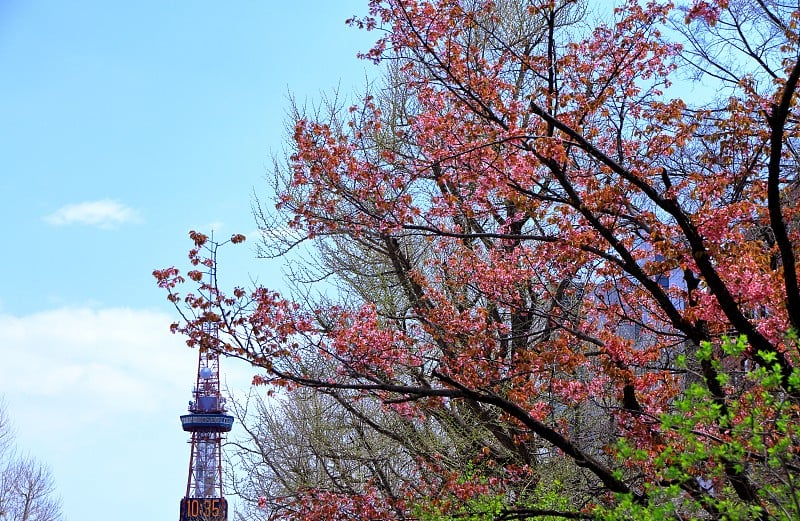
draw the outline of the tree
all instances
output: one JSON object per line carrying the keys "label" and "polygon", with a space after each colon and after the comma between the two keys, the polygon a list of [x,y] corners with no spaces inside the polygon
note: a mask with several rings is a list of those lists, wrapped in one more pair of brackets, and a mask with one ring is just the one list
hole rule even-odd
{"label": "tree", "polygon": [[[262,401],[252,394],[244,403],[235,402],[232,411],[242,423],[247,436],[229,443],[227,453],[233,457],[232,467],[240,471],[233,474],[232,490],[252,506],[249,517],[269,519],[289,515],[294,509],[294,503],[313,490],[325,490],[332,494],[353,495],[365,481],[372,481],[383,496],[396,495],[413,472],[408,471],[414,460],[391,438],[371,428],[386,417],[374,405],[365,403],[347,408],[337,406],[335,399],[323,394],[299,391],[279,400]],[[394,426],[401,428],[394,433],[399,435],[405,426],[395,417]],[[375,414],[365,417],[367,407]],[[350,413],[353,408],[360,409],[356,414]]]}
{"label": "tree", "polygon": [[[229,296],[197,270],[188,272],[201,289],[184,297],[177,292],[182,278],[175,268],[155,272],[184,317],[173,329],[189,336],[189,343],[244,357],[265,371],[259,383],[350,395],[350,400],[374,400],[403,419],[423,422],[440,411],[468,410],[486,429],[467,466],[422,465],[413,472],[429,478],[423,487],[406,487],[393,496],[380,495],[368,481],[349,494],[312,490],[292,499],[288,519],[400,519],[469,514],[499,519],[672,517],[790,519],[800,516],[798,492],[800,401],[797,342],[785,334],[800,327],[800,294],[797,280],[798,208],[796,92],[800,76],[799,7],[772,1],[698,1],[679,9],[667,3],[626,1],[609,20],[590,27],[575,25],[574,1],[371,0],[370,15],[351,23],[384,33],[364,58],[391,63],[390,88],[403,97],[367,97],[347,112],[295,116],[289,172],[278,180],[278,206],[297,236],[287,244],[309,241],[342,268],[332,272],[352,288],[339,301],[284,297],[265,288],[235,288]],[[193,264],[211,266],[216,245],[194,232]],[[542,461],[568,464],[569,484],[541,471]],[[227,335],[220,342],[202,334],[204,322],[216,321]],[[570,498],[567,505],[542,504],[543,490]],[[498,442],[517,457],[495,458]],[[703,92],[691,98],[679,94],[693,88]],[[323,359],[333,371],[317,372]]]}
{"label": "tree", "polygon": [[4,521],[57,521],[62,519],[60,501],[55,494],[55,485],[51,474],[47,466],[28,456],[17,454],[14,447],[12,430],[3,406],[0,410],[0,518]]}

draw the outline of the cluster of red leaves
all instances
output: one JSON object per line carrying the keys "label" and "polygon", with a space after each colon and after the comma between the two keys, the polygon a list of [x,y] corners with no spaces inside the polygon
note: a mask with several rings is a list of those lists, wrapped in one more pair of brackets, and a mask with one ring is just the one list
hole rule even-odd
{"label": "cluster of red leaves", "polygon": [[714,25],[720,17],[722,10],[728,7],[728,0],[721,0],[709,2],[704,0],[695,0],[687,12],[685,19],[686,23],[696,20],[700,20],[709,25]]}
{"label": "cluster of red leaves", "polygon": [[[171,300],[189,310],[172,330],[188,335],[190,344],[215,348],[245,358],[267,371],[253,382],[357,391],[380,400],[409,420],[428,414],[419,399],[466,400],[501,411],[497,417],[519,447],[538,438],[594,475],[603,491],[628,493],[644,502],[641,482],[660,479],[655,464],[640,464],[635,480],[621,479],[604,451],[581,448],[563,410],[606,416],[618,436],[654,456],[683,442],[672,432],[661,430],[657,420],[686,386],[673,363],[678,350],[687,352],[729,330],[745,334],[753,347],[745,355],[760,363],[774,356],[787,379],[798,353],[785,351],[783,334],[799,322],[789,294],[796,291],[786,274],[795,264],[775,260],[787,252],[762,236],[764,228],[776,225],[774,186],[786,191],[786,178],[776,182],[773,171],[789,156],[773,138],[777,103],[786,84],[771,81],[772,95],[743,80],[717,111],[690,108],[688,101],[666,97],[682,46],[666,42],[661,32],[673,8],[669,3],[627,1],[615,11],[615,21],[560,47],[518,49],[492,31],[502,20],[495,2],[371,0],[369,16],[350,23],[368,29],[383,27],[387,33],[364,58],[398,61],[402,85],[413,99],[414,112],[394,127],[373,97],[352,109],[349,125],[299,117],[295,124],[290,175],[277,204],[304,239],[346,237],[383,256],[404,308],[395,315],[376,302],[311,309],[262,287],[225,296],[205,274],[214,267],[214,256],[201,256],[209,237],[193,232],[188,277],[200,285],[200,293],[181,296],[175,290],[185,280],[174,267],[154,273]],[[305,490],[293,506],[297,519],[395,519],[420,490],[389,497],[366,485],[361,492],[345,495],[324,490]],[[450,469],[431,470],[450,499],[492,493],[497,482],[477,480],[469,485]],[[718,24],[729,3],[695,1],[686,13],[686,23]],[[719,365],[706,364],[698,374],[722,408],[736,390],[718,376]],[[572,2],[531,2],[527,15],[552,23]],[[338,371],[325,377],[307,373],[302,362],[319,356],[334,363]],[[509,468],[502,485],[510,489],[530,478]],[[222,337],[208,335],[207,323],[217,324]],[[488,39],[479,49],[472,33]],[[741,477],[731,470],[728,477],[736,485]],[[381,143],[402,142],[396,149]]]}

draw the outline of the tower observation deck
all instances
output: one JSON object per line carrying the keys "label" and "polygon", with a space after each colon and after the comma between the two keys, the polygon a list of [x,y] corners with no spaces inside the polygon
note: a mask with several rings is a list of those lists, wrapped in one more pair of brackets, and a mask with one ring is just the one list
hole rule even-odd
{"label": "tower observation deck", "polygon": [[[183,430],[191,433],[191,449],[186,494],[180,503],[180,521],[227,521],[228,504],[223,494],[222,479],[222,441],[225,433],[231,430],[234,418],[226,413],[225,400],[221,395],[219,377],[219,354],[206,350],[200,350],[199,355],[196,384],[193,393],[193,400],[189,402],[189,414],[180,416]],[[206,333],[216,334],[215,328]]]}

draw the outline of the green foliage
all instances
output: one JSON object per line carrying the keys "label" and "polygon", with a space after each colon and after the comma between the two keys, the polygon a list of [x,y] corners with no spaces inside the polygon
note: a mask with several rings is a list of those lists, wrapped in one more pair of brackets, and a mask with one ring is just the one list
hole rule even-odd
{"label": "green foliage", "polygon": [[457,481],[459,487],[468,497],[451,496],[424,503],[419,503],[412,508],[413,517],[421,521],[452,521],[456,520],[477,521],[491,521],[503,510],[504,498],[500,492],[476,493],[469,494],[468,490],[474,486],[474,490],[485,489],[488,480],[473,469],[467,469]]}
{"label": "green foliage", "polygon": [[[569,511],[575,507],[570,505],[569,496],[562,481],[558,479],[540,481],[530,492],[527,499],[513,499],[508,497],[502,487],[496,487],[490,492],[475,494],[466,498],[451,497],[417,504],[412,508],[413,518],[422,521],[496,521],[511,512],[527,510],[548,511]],[[463,484],[473,483],[486,486],[488,480],[478,477],[478,473],[470,470],[459,481]],[[560,521],[561,517],[544,515],[535,517],[540,521]]]}
{"label": "green foliage", "polygon": [[[717,347],[705,342],[695,353],[700,362],[710,364],[718,373],[718,381],[726,390],[726,399],[718,399],[704,384],[692,383],[672,404],[672,410],[660,416],[660,435],[663,442],[656,453],[632,446],[629,440],[620,440],[615,447],[615,455],[630,468],[647,468],[658,476],[659,480],[642,486],[647,500],[638,503],[632,495],[618,495],[615,501],[595,507],[594,514],[600,520],[651,520],[695,518],[710,511],[727,520],[774,519],[789,520],[800,519],[800,454],[800,413],[796,399],[788,393],[799,391],[800,371],[794,369],[789,379],[789,390],[782,386],[781,369],[772,353],[759,353],[765,365],[743,369],[724,362],[741,360],[748,346],[746,338],[726,339]],[[791,349],[798,344],[794,334],[788,336],[787,344]],[[683,356],[678,362],[685,364],[687,359]],[[749,489],[753,497],[746,497]],[[741,483],[738,489],[733,483]]]}
{"label": "green foliage", "polygon": [[500,496],[494,496],[482,495],[467,500],[459,507],[453,511],[444,512],[445,509],[436,507],[432,505],[417,506],[414,510],[414,517],[420,521],[453,521],[457,520],[476,521],[492,521],[501,513],[503,500]]}

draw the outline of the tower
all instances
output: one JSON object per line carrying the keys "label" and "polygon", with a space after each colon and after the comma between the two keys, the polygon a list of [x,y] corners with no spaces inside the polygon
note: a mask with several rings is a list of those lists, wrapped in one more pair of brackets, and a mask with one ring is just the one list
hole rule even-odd
{"label": "tower", "polygon": [[[193,393],[193,400],[189,402],[189,413],[180,417],[183,430],[191,433],[191,449],[186,494],[180,503],[180,521],[227,521],[227,502],[223,495],[222,484],[222,440],[225,433],[231,430],[234,418],[227,414],[220,391],[219,374],[219,354],[205,349],[199,349],[199,355],[196,384]],[[215,325],[207,325],[205,333],[216,337],[217,330]]]}

